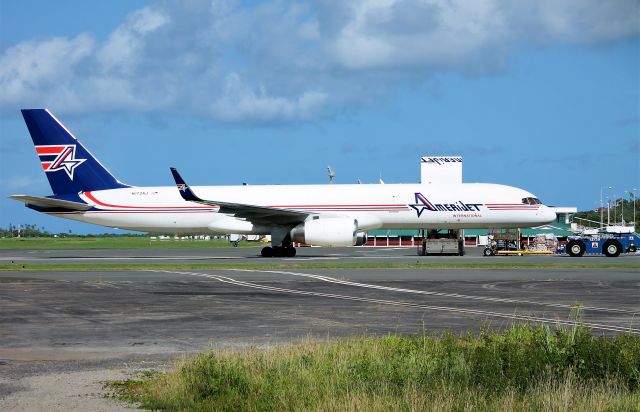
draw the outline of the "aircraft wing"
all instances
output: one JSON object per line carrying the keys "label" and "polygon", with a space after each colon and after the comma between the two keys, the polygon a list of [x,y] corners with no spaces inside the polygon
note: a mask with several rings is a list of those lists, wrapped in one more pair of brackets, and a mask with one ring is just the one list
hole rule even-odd
{"label": "aircraft wing", "polygon": [[11,195],[10,198],[16,200],[24,202],[27,205],[31,205],[46,208],[56,208],[67,209],[73,211],[84,211],[92,208],[92,206],[84,203],[77,202],[57,199],[53,198],[24,195]]}
{"label": "aircraft wing", "polygon": [[206,200],[198,197],[186,183],[175,168],[170,168],[180,194],[184,200],[210,206],[219,207],[219,212],[241,218],[256,224],[271,224],[288,225],[301,223],[310,215],[309,213],[288,209],[272,208],[261,206],[212,200]]}

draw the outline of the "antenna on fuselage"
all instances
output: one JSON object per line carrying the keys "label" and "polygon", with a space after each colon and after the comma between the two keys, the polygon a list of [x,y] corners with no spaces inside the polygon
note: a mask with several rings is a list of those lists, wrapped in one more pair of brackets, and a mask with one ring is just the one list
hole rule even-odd
{"label": "antenna on fuselage", "polygon": [[332,169],[331,166],[327,166],[328,175],[329,183],[332,184],[333,182],[333,178],[335,177],[335,173]]}

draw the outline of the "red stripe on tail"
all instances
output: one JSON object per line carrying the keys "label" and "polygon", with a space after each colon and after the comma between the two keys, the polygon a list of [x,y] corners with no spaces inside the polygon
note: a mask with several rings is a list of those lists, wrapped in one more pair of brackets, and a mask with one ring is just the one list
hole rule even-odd
{"label": "red stripe on tail", "polygon": [[49,145],[45,146],[35,146],[36,151],[38,155],[47,155],[58,154],[67,146],[63,145]]}

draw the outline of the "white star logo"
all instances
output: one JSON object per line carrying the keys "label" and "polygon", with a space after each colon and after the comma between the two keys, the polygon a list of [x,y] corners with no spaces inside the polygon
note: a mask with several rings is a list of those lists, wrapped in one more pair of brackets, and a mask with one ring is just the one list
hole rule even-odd
{"label": "white star logo", "polygon": [[52,172],[60,170],[64,170],[67,174],[71,180],[73,180],[74,174],[75,169],[80,165],[88,159],[78,159],[75,157],[76,147],[75,145],[69,145],[64,147],[64,148],[46,170],[46,172]]}
{"label": "white star logo", "polygon": [[430,210],[429,208],[422,204],[409,204],[410,207],[414,209],[417,213],[417,214],[418,219],[425,210]]}
{"label": "white star logo", "polygon": [[425,210],[431,211],[435,211],[436,209],[422,194],[418,192],[419,193],[415,193],[415,204],[408,204],[408,206],[415,210],[417,214],[418,219]]}

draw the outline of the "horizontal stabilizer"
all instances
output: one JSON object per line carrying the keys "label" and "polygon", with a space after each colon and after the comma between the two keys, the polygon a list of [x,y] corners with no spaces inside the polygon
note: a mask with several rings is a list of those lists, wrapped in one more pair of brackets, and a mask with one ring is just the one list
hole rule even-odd
{"label": "horizontal stabilizer", "polygon": [[59,208],[71,210],[76,211],[84,211],[92,208],[92,206],[87,204],[78,202],[63,200],[45,197],[41,197],[25,195],[13,195],[9,198],[23,202],[27,205],[31,205],[46,208]]}

